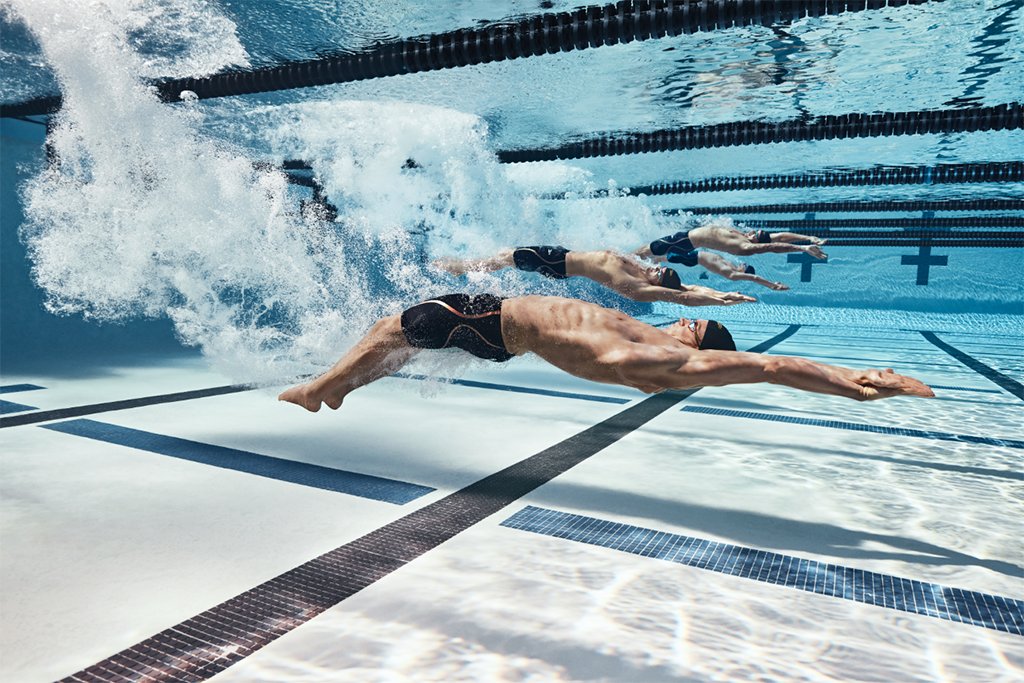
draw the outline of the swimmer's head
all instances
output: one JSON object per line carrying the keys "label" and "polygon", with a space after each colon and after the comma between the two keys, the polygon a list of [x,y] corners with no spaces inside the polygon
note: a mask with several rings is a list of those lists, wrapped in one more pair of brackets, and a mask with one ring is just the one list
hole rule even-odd
{"label": "swimmer's head", "polygon": [[677,290],[681,289],[682,284],[679,275],[673,268],[661,268],[660,280],[658,284],[662,287]]}
{"label": "swimmer's head", "polygon": [[701,350],[728,350],[735,351],[736,347],[728,330],[720,322],[708,320],[693,320],[682,318],[679,321],[664,329],[667,333],[688,347]]}
{"label": "swimmer's head", "polygon": [[671,268],[656,266],[650,266],[643,270],[645,279],[652,285],[674,289],[680,289],[682,285],[678,274]]}
{"label": "swimmer's head", "polygon": [[719,350],[736,351],[736,346],[730,333],[724,325],[717,321],[708,320],[704,333],[701,338],[698,345],[698,349],[703,350]]}
{"label": "swimmer's head", "polygon": [[754,267],[749,265],[745,265],[744,272],[748,274],[754,275],[755,271]]}

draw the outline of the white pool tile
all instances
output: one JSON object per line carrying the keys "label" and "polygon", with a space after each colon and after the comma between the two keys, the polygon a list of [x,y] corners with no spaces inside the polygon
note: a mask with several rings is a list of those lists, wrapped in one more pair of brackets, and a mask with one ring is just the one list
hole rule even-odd
{"label": "white pool tile", "polygon": [[[678,680],[759,676],[812,680],[916,672],[926,667],[966,681],[984,670],[1000,681],[1020,674],[1019,636],[841,600],[501,527],[499,523],[527,504],[998,595],[1024,598],[1018,516],[1020,450],[680,411],[686,406],[1021,439],[1022,403],[1010,394],[938,390],[939,401],[900,399],[868,404],[767,385],[704,389],[563,474],[220,674],[222,681],[467,680]],[[636,391],[578,380],[533,359],[498,366],[471,365],[452,375],[484,387],[390,378],[352,394],[340,411],[311,414],[275,400],[278,387],[88,415],[88,419],[152,433],[436,488],[410,504],[396,505],[259,477],[25,425],[0,430],[4,655],[0,677],[42,683],[77,671],[485,477],[561,442],[645,399]],[[771,350],[855,367],[877,359],[937,385],[991,390],[999,388],[912,333],[880,340],[869,330],[807,328]],[[131,368],[90,378],[5,377],[2,384],[37,383],[43,390],[3,396],[47,410],[234,384],[196,362],[179,360],[167,366]],[[786,329],[787,325],[737,328],[739,347],[746,348]],[[963,349],[996,365],[997,350],[957,339]],[[508,391],[514,387],[578,395],[572,398]]]}

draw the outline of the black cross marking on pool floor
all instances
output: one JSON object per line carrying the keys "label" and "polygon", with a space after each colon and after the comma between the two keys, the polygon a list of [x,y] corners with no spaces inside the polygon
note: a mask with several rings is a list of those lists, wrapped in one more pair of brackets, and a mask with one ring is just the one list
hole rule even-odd
{"label": "black cross marking on pool floor", "polygon": [[801,282],[810,282],[812,275],[812,265],[822,265],[827,264],[829,258],[820,259],[816,258],[805,252],[788,254],[787,261],[790,263],[801,263]]}
{"label": "black cross marking on pool floor", "polygon": [[901,265],[917,265],[917,285],[928,285],[929,277],[929,269],[933,266],[948,266],[948,255],[934,256],[931,255],[931,246],[923,242],[919,249],[918,255],[902,255],[901,260]]}

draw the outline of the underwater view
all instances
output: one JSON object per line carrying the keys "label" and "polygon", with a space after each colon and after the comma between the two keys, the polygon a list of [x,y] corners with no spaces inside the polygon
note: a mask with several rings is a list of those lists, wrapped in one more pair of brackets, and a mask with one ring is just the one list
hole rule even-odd
{"label": "underwater view", "polygon": [[1013,681],[1023,677],[1024,475],[1024,0],[634,0],[599,6],[558,0],[358,2],[339,0],[0,0],[0,256],[0,463],[0,679],[15,681],[826,681]]}

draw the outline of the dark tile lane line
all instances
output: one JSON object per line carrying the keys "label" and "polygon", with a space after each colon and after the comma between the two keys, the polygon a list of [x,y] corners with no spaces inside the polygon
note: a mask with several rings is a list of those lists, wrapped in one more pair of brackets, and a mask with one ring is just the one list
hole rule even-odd
{"label": "dark tile lane line", "polygon": [[[616,442],[699,390],[658,393],[559,443],[285,573],[62,680],[62,683],[133,683],[140,678],[132,670],[157,681],[184,680],[202,682],[477,523]],[[761,353],[796,332],[800,327],[795,325],[749,350]]]}
{"label": "dark tile lane line", "polygon": [[0,428],[10,427],[49,421],[80,417],[88,415],[180,401],[223,395],[256,389],[258,385],[250,384],[239,384],[211,388],[116,401],[59,409],[41,411],[34,413],[0,418]]}
{"label": "dark tile lane line", "polygon": [[829,420],[795,417],[770,413],[762,413],[697,406],[687,406],[680,409],[683,411],[703,414],[753,419],[857,431],[940,440],[1008,447],[1020,449],[1024,447],[1024,441],[958,434],[943,432],[879,426],[861,423],[854,423]]}
{"label": "dark tile lane line", "polygon": [[[4,415],[28,411],[37,410],[36,407],[5,400],[0,400],[0,415]],[[5,418],[0,418],[1,419],[7,419]]]}
{"label": "dark tile lane line", "polygon": [[45,429],[114,444],[197,463],[292,483],[400,505],[410,502],[437,489],[411,483],[233,449],[85,419],[76,419],[40,426]]}
{"label": "dark tile lane line", "polygon": [[502,522],[501,526],[617,550],[637,555],[686,565],[737,577],[746,578],[819,594],[982,627],[1017,635],[1024,635],[1023,601],[903,578],[744,547],[674,534],[531,506],[527,507]]}
{"label": "dark tile lane line", "polygon": [[8,385],[0,386],[0,394],[12,393],[19,392],[39,390],[42,390],[46,388],[37,385],[29,384],[14,384],[12,385]]}
{"label": "dark tile lane line", "polygon": [[1017,381],[995,370],[967,354],[939,339],[935,333],[928,331],[920,331],[921,335],[930,342],[966,366],[985,377],[1019,399],[1024,400],[1024,385]]}

